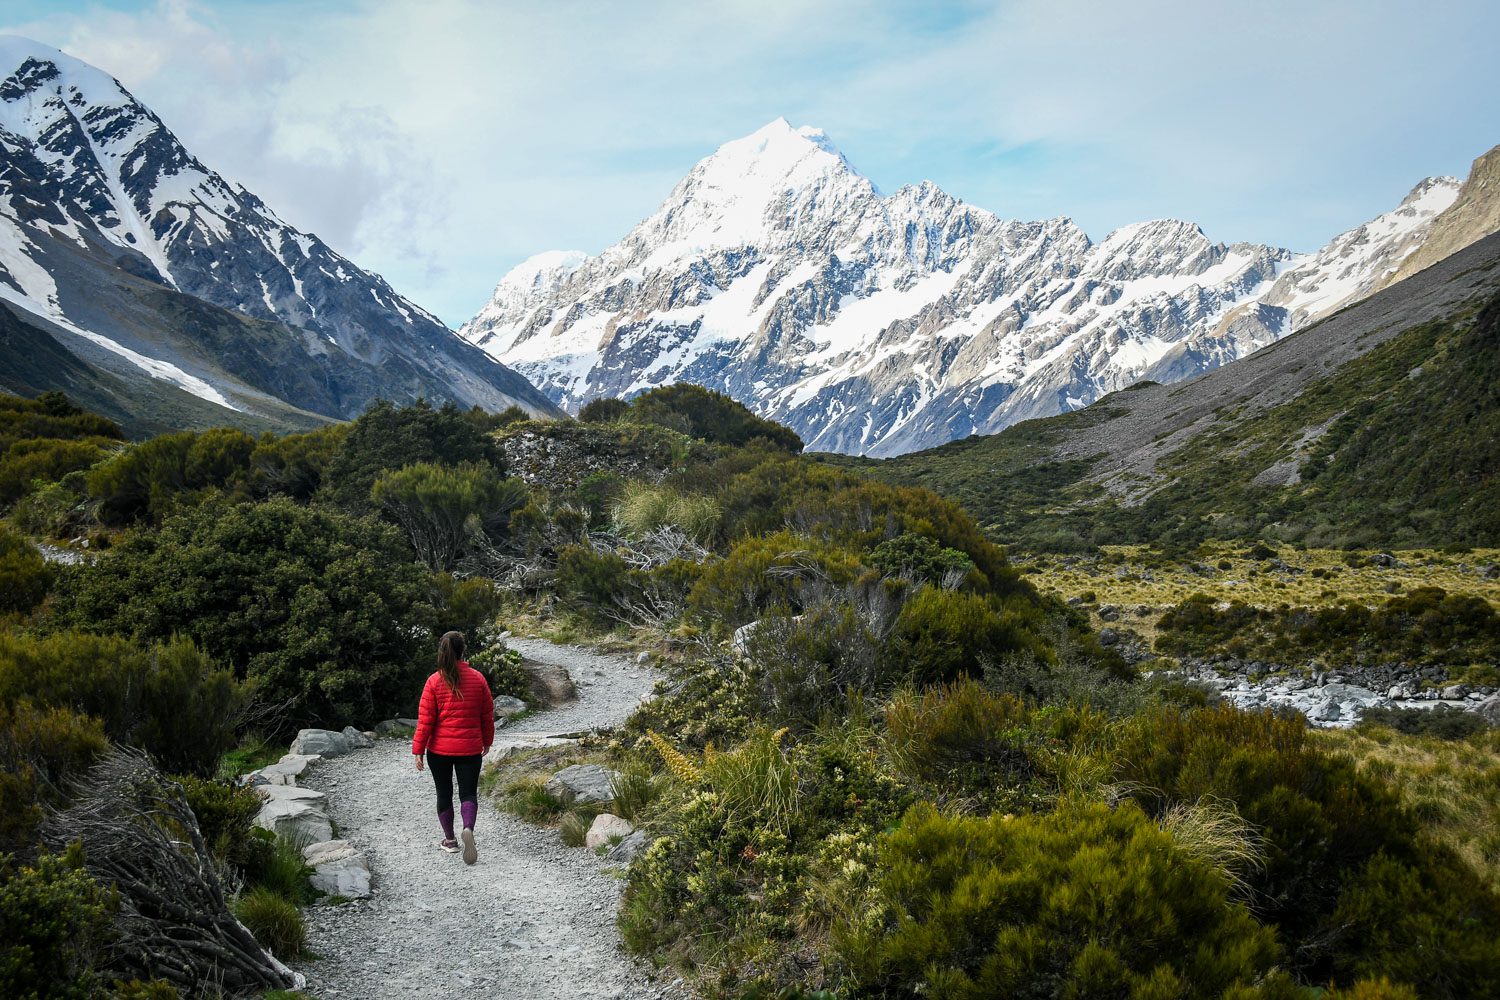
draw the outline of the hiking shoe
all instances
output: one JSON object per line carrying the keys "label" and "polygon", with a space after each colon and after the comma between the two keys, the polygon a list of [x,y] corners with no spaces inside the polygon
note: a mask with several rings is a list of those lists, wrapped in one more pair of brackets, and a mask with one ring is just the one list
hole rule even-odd
{"label": "hiking shoe", "polygon": [[447,853],[454,854],[459,852],[459,845],[457,841],[452,839],[443,839],[437,844],[438,848]]}
{"label": "hiking shoe", "polygon": [[477,848],[473,831],[469,828],[464,828],[460,834],[463,845],[463,850],[462,854],[465,864],[472,865],[477,861]]}

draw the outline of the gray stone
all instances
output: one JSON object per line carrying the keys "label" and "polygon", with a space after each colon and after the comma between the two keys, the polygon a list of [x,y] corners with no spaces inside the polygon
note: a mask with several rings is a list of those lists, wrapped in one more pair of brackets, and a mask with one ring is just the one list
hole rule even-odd
{"label": "gray stone", "polygon": [[1441,689],[1441,697],[1446,700],[1459,700],[1464,698],[1469,694],[1469,689],[1467,685],[1460,683],[1447,686]]}
{"label": "gray stone", "polygon": [[1475,707],[1474,711],[1482,717],[1493,727],[1500,727],[1500,694],[1493,694]]}
{"label": "gray stone", "polygon": [[629,835],[607,853],[607,858],[611,861],[626,864],[630,863],[649,845],[650,841],[645,831],[637,830]]}
{"label": "gray stone", "polygon": [[496,718],[503,718],[508,719],[526,711],[528,707],[526,701],[507,695],[499,695],[494,698]]}
{"label": "gray stone", "polygon": [[366,749],[373,748],[375,744],[374,736],[358,730],[352,726],[347,726],[341,733],[349,743],[351,749]]}
{"label": "gray stone", "polygon": [[565,804],[591,804],[612,802],[614,797],[612,782],[618,774],[598,765],[573,765],[554,774],[545,785],[546,792]]}
{"label": "gray stone", "polygon": [[348,738],[342,733],[317,729],[304,729],[299,731],[298,735],[291,745],[291,753],[301,755],[320,755],[324,757],[336,757],[349,753],[352,747]]}
{"label": "gray stone", "polygon": [[634,826],[621,817],[608,813],[602,813],[595,817],[586,835],[585,846],[591,850],[609,846],[612,839],[622,840],[634,832]]}
{"label": "gray stone", "polygon": [[295,843],[306,844],[325,842],[332,839],[332,826],[325,810],[326,795],[316,790],[289,786],[267,785],[256,789],[266,801],[254,821],[257,826],[287,838]]}
{"label": "gray stone", "polygon": [[1316,705],[1306,713],[1309,720],[1316,722],[1335,722],[1341,720],[1342,710],[1339,703],[1332,699],[1325,699]]}
{"label": "gray stone", "polygon": [[257,773],[264,778],[266,783],[276,785],[295,786],[298,778],[306,772],[307,768],[323,759],[320,755],[286,754],[278,761],[261,768]]}
{"label": "gray stone", "polygon": [[338,896],[349,899],[361,899],[370,897],[370,871],[365,858],[350,848],[347,853],[340,852],[336,858],[315,864],[309,880],[313,888],[332,896]]}
{"label": "gray stone", "polygon": [[1110,647],[1118,644],[1121,638],[1119,634],[1115,629],[1109,628],[1103,628],[1098,633],[1098,640],[1101,646]]}
{"label": "gray stone", "polygon": [[316,865],[339,860],[352,856],[359,852],[348,840],[338,839],[319,843],[308,844],[303,850],[304,860],[310,865]]}
{"label": "gray stone", "polygon": [[377,724],[374,731],[377,735],[386,737],[395,736],[406,736],[417,727],[417,720],[413,719],[398,718],[383,721]]}
{"label": "gray stone", "polygon": [[1104,605],[1098,608],[1098,615],[1101,620],[1111,622],[1118,620],[1120,616],[1118,608],[1113,605]]}
{"label": "gray stone", "polygon": [[522,666],[529,678],[533,702],[545,707],[549,707],[573,700],[578,696],[573,680],[562,665],[523,661]]}

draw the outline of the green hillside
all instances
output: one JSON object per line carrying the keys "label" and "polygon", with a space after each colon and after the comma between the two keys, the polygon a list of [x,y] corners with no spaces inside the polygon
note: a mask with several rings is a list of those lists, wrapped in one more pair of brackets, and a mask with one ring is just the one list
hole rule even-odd
{"label": "green hillside", "polygon": [[[1492,544],[1500,528],[1500,295],[1444,319],[1415,325],[1307,386],[1290,400],[1262,409],[1250,404],[1221,409],[1208,426],[1155,461],[1155,482],[1114,480],[1106,490],[1100,471],[1108,452],[1072,459],[1058,448],[1085,428],[1106,432],[1130,412],[1119,405],[1132,391],[1115,394],[1082,411],[1020,424],[992,437],[977,437],[886,461],[828,459],[893,483],[924,486],[963,503],[998,539],[1036,548],[1066,548],[1087,544],[1177,542],[1256,536],[1322,545],[1440,546]],[[1156,406],[1171,405],[1173,392],[1163,392]]]}

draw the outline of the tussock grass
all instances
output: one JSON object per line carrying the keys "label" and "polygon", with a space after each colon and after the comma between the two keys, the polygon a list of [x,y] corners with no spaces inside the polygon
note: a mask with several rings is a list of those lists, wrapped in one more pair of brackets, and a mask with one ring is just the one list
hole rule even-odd
{"label": "tussock grass", "polygon": [[627,536],[640,537],[666,527],[675,528],[700,542],[709,539],[719,524],[722,512],[718,502],[710,497],[680,492],[671,488],[637,481],[627,482],[621,500],[612,508],[611,515],[616,527]]}
{"label": "tussock grass", "polygon": [[235,915],[251,932],[258,941],[280,959],[294,959],[304,954],[306,943],[306,930],[301,914],[295,905],[268,888],[261,886],[249,891],[239,898],[234,907]]}
{"label": "tussock grass", "polygon": [[1352,755],[1361,770],[1397,789],[1403,800],[1429,828],[1433,836],[1456,851],[1492,890],[1500,891],[1500,729],[1458,740],[1402,735],[1388,729],[1374,727],[1351,731],[1318,731],[1314,737],[1325,747]]}
{"label": "tussock grass", "polygon": [[1262,869],[1265,862],[1265,852],[1256,831],[1237,813],[1232,804],[1212,799],[1204,799],[1194,803],[1179,803],[1169,808],[1159,819],[1159,826],[1171,836],[1179,848],[1218,871],[1226,878],[1236,895],[1243,897],[1250,892],[1246,876]]}

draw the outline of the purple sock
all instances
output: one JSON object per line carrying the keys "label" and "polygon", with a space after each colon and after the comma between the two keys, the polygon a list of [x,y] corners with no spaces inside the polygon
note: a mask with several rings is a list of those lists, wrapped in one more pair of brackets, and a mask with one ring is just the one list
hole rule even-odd
{"label": "purple sock", "polygon": [[464,828],[472,830],[474,828],[477,816],[477,801],[465,800],[461,802],[461,811]]}
{"label": "purple sock", "polygon": [[449,809],[438,812],[438,817],[446,839],[450,841],[456,839],[453,825],[454,815],[453,809]]}

